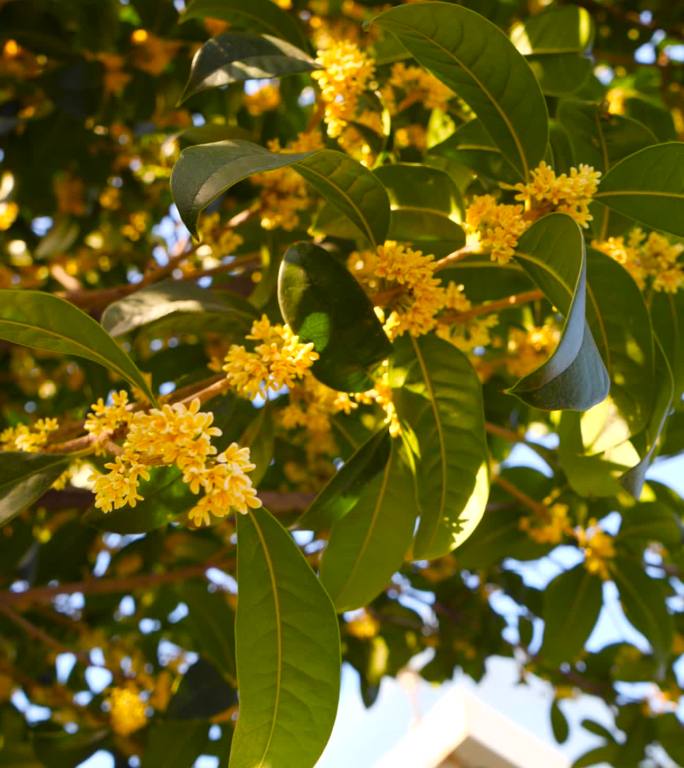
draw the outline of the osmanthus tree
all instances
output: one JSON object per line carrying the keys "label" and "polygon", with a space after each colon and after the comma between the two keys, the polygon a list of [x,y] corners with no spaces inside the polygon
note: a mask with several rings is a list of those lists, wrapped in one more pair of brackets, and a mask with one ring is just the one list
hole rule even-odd
{"label": "osmanthus tree", "polygon": [[[203,754],[236,768],[312,768],[327,742],[337,711],[341,658],[357,670],[365,703],[372,704],[382,680],[422,653],[424,678],[439,683],[460,669],[478,680],[492,655],[506,656],[556,690],[550,717],[558,741],[569,736],[562,700],[584,693],[603,699],[614,715],[614,729],[586,720],[599,745],[574,765],[651,766],[684,762],[679,703],[684,647],[682,502],[675,492],[646,474],[656,456],[677,456],[684,445],[684,143],[683,70],[673,57],[683,29],[677,3],[488,0],[484,2],[376,2],[369,0],[0,0],[0,184],[3,453],[0,457],[0,766],[73,767],[103,748],[121,765],[190,767]],[[605,602],[616,597],[634,631],[618,642],[586,644]],[[558,573],[542,590],[534,573],[539,562]]]}

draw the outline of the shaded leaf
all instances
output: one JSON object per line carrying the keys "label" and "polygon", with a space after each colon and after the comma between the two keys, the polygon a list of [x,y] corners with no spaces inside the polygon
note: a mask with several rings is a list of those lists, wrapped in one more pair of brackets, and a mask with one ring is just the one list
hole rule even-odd
{"label": "shaded leaf", "polygon": [[0,290],[0,338],[20,345],[63,354],[79,356],[93,361],[116,373],[146,394],[151,401],[156,401],[143,375],[130,358],[95,320],[70,303],[51,294],[29,290],[6,290]]}
{"label": "shaded leaf", "polygon": [[365,292],[343,264],[322,248],[306,242],[299,242],[288,248],[282,261],[278,282],[278,296],[281,312],[286,321],[304,342],[312,342],[320,357],[311,368],[314,375],[327,386],[344,391],[364,391],[372,388],[372,380],[366,371],[390,355],[391,346]]}
{"label": "shaded leaf", "polygon": [[408,365],[406,379],[397,399],[397,407],[400,419],[408,424],[417,441],[417,486],[420,520],[416,533],[413,554],[414,559],[432,559],[446,554],[465,541],[479,523],[485,508],[489,491],[488,465],[481,384],[467,357],[447,342],[433,336],[424,336],[406,345],[406,354],[398,360]]}
{"label": "shaded leaf", "polygon": [[68,466],[70,460],[69,456],[54,454],[33,454],[18,452],[4,452],[0,464],[0,526],[5,524],[18,514],[43,496],[50,488],[54,482]]}
{"label": "shaded leaf", "polygon": [[228,32],[212,38],[199,49],[193,58],[189,78],[182,97],[181,102],[198,93],[205,90],[251,79],[274,78],[286,75],[314,71],[318,66],[305,52],[282,40],[268,35],[254,36]]}
{"label": "shaded leaf", "polygon": [[391,444],[391,439],[387,430],[383,430],[374,434],[354,452],[339,470],[323,488],[297,522],[297,529],[319,530],[331,527],[334,523],[342,518],[356,505],[368,484],[383,470],[389,460]]}
{"label": "shaded leaf", "polygon": [[330,599],[290,536],[264,508],[238,516],[238,578],[239,588],[236,631],[240,710],[230,756],[230,768],[265,768],[270,765],[312,766],[322,751],[331,732],[337,708],[340,676],[340,653],[337,617]]}
{"label": "shaded leaf", "polygon": [[554,737],[559,744],[563,744],[567,741],[569,734],[569,725],[567,719],[561,709],[558,700],[554,699],[551,706],[550,713],[551,724]]}
{"label": "shaded leaf", "polygon": [[562,409],[585,410],[606,398],[610,384],[607,372],[585,318],[586,298],[586,263],[584,239],[578,225],[567,214],[555,213],[538,220],[521,236],[516,252],[516,258],[539,286],[553,305],[566,317],[559,345],[549,359],[536,369],[518,381],[509,391],[531,405],[550,410]]}
{"label": "shaded leaf", "polygon": [[195,233],[199,215],[204,208],[233,185],[253,174],[290,166],[315,188],[321,195],[349,218],[363,236],[373,244],[383,241],[389,224],[389,205],[384,187],[369,170],[343,153],[325,149],[301,153],[275,153],[251,142],[236,140],[228,140],[210,144],[187,147],[182,153],[173,170],[171,180],[172,193],[182,219],[191,232]]}
{"label": "shaded leaf", "polygon": [[636,542],[642,550],[648,542],[659,542],[669,549],[681,546],[684,532],[677,516],[673,510],[667,506],[654,502],[642,502],[622,511],[622,521],[616,540],[623,543]]}
{"label": "shaded leaf", "polygon": [[399,569],[411,544],[418,509],[415,497],[413,472],[398,441],[394,439],[389,460],[381,473],[368,482],[354,507],[333,525],[321,563],[321,579],[338,612],[359,608],[370,602],[385,588],[393,573]]}
{"label": "shaded leaf", "polygon": [[[180,684],[169,703],[165,714],[169,718],[175,720],[205,720],[221,713],[237,704],[237,693],[234,688],[227,684],[226,680],[215,667],[204,659],[200,659],[189,667],[181,679]],[[164,761],[155,765],[167,765]],[[206,738],[206,724],[204,724],[204,733]],[[193,760],[198,756],[196,750]]]}
{"label": "shaded leaf", "polygon": [[152,723],[143,753],[142,768],[157,768],[162,765],[166,768],[192,768],[198,756],[202,751],[208,740],[208,723],[200,720],[172,720]]}
{"label": "shaded leaf", "polygon": [[479,14],[466,8],[445,3],[422,3],[392,8],[376,18],[373,22],[396,37],[418,61],[462,98],[474,111],[495,143],[516,169],[521,178],[526,179],[529,173],[544,157],[548,138],[547,112],[544,98],[529,65],[499,28]]}
{"label": "shaded leaf", "polygon": [[542,647],[540,653],[547,662],[553,665],[572,661],[578,657],[596,623],[602,604],[602,582],[599,577],[588,572],[582,562],[572,569],[562,573],[549,583],[544,593],[543,619],[545,623]]}

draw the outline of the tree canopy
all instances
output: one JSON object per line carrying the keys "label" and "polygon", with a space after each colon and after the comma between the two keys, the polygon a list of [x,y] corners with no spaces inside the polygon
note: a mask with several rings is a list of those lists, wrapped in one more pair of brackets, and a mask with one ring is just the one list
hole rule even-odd
{"label": "tree canopy", "polygon": [[[201,754],[232,768],[314,768],[336,720],[342,660],[357,670],[365,704],[374,702],[381,682],[420,654],[423,678],[441,683],[460,669],[478,681],[492,655],[514,659],[521,676],[546,680],[556,693],[549,716],[558,742],[569,737],[563,701],[586,693],[607,703],[615,726],[582,722],[601,742],[574,767],[606,763],[624,768],[684,763],[681,712],[684,637],[682,499],[648,472],[655,461],[681,455],[684,444],[684,79],[681,7],[673,2],[525,0],[443,2],[348,0],[0,0],[0,354],[3,383],[0,447],[0,766],[71,768],[103,748],[122,766],[191,768]],[[608,603],[636,630],[614,642],[588,641]]]}

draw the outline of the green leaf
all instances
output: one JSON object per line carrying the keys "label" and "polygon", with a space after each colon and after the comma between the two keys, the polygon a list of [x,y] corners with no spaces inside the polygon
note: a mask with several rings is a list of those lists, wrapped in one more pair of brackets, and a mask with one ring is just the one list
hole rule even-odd
{"label": "green leaf", "polygon": [[465,242],[465,235],[458,223],[462,202],[456,186],[448,174],[441,170],[417,164],[398,163],[379,167],[374,172],[388,192],[391,209],[391,215],[388,239],[411,243],[416,247],[435,253],[440,256],[462,247]]}
{"label": "green leaf", "polygon": [[385,588],[391,577],[400,567],[411,545],[418,509],[415,497],[413,473],[400,442],[394,439],[389,460],[381,473],[368,482],[354,507],[333,525],[321,563],[321,579],[338,612],[359,608],[369,603]]}
{"label": "green leaf", "polygon": [[[71,768],[85,761],[95,752],[103,746],[108,733],[103,727],[98,730],[81,729],[75,734],[69,734],[61,727],[45,722],[35,726],[32,734],[35,753],[45,768]],[[20,763],[16,768],[22,768]]]}
{"label": "green leaf", "polygon": [[272,411],[267,402],[262,408],[257,411],[255,417],[249,424],[238,441],[241,447],[248,447],[250,451],[250,461],[255,465],[255,469],[250,472],[251,483],[256,487],[265,474],[273,457],[275,440],[275,426]]}
{"label": "green leaf", "polygon": [[684,142],[668,142],[645,148],[621,160],[603,178],[594,199],[616,211],[647,226],[684,236]]}
{"label": "green leaf", "polygon": [[676,400],[684,391],[684,291],[679,291],[675,294],[657,292],[651,295],[650,300],[651,318],[656,335],[662,347],[662,351],[668,362],[674,379],[675,395]]}
{"label": "green leaf", "polygon": [[681,546],[683,533],[681,524],[675,512],[667,506],[654,502],[642,502],[622,511],[622,522],[616,539],[617,543],[627,543],[636,542],[641,550],[648,542],[659,542],[669,549],[675,549]]}
{"label": "green leaf", "polygon": [[181,102],[196,94],[205,90],[251,79],[272,78],[315,70],[318,66],[307,54],[287,42],[268,35],[254,36],[227,32],[210,39],[198,50],[193,58],[189,78],[182,97]]}
{"label": "green leaf", "polygon": [[383,430],[374,434],[352,454],[337,473],[331,478],[297,522],[297,528],[306,530],[311,529],[316,531],[329,528],[337,521],[344,517],[357,503],[368,484],[383,470],[389,460],[391,444],[391,439],[387,430]]}
{"label": "green leaf", "polygon": [[521,236],[516,252],[516,259],[536,282],[549,300],[566,317],[559,345],[549,359],[538,368],[518,381],[509,391],[527,403],[536,407],[551,410],[561,409],[586,410],[601,401],[607,396],[610,384],[607,372],[585,318],[586,296],[586,261],[584,239],[578,225],[567,214],[555,213],[538,220]]}
{"label": "green leaf", "polygon": [[[225,679],[215,667],[204,659],[202,657],[190,667],[184,675],[166,710],[166,716],[174,720],[205,720],[221,713],[237,704],[237,691],[227,683]],[[197,751],[192,759],[197,759]],[[158,764],[167,765],[163,762]]]}
{"label": "green leaf", "polygon": [[265,509],[257,509],[247,515],[238,515],[238,580],[239,586],[236,631],[240,708],[230,756],[230,768],[267,768],[271,766],[290,766],[294,768],[312,768],[328,740],[337,710],[340,676],[340,655],[338,621],[332,603],[298,548],[284,529]]}
{"label": "green leaf", "polygon": [[622,557],[615,557],[610,564],[611,572],[619,592],[621,604],[627,619],[636,629],[644,635],[651,645],[655,656],[661,665],[665,665],[671,653],[674,629],[672,615],[668,612],[663,583],[655,580],[646,575],[641,564]]}
{"label": "green leaf", "polygon": [[553,665],[574,660],[580,655],[589,636],[597,621],[602,605],[602,582],[599,577],[588,572],[582,562],[571,570],[563,572],[548,585],[544,593],[543,619],[545,623],[542,647],[540,653],[544,660]]}
{"label": "green leaf", "polygon": [[209,592],[204,582],[189,582],[176,587],[179,598],[188,605],[188,614],[183,621],[195,641],[197,649],[229,680],[236,680],[234,614],[227,600],[227,595],[221,592]]}
{"label": "green leaf", "polygon": [[116,337],[174,314],[201,314],[206,318],[212,329],[221,329],[229,327],[248,328],[258,314],[252,305],[240,296],[226,291],[211,291],[183,281],[166,280],[135,292],[109,305],[102,314],[101,324],[110,335]]}
{"label": "green leaf", "polygon": [[215,199],[235,184],[253,174],[290,166],[314,187],[316,191],[348,217],[362,235],[373,245],[384,241],[389,223],[389,205],[386,193],[382,185],[372,172],[343,153],[326,149],[300,153],[275,153],[251,142],[236,140],[227,140],[215,143],[188,147],[183,151],[173,170],[171,180],[172,193],[182,219],[190,231],[194,234],[201,211]]}
{"label": "green leaf", "polygon": [[208,722],[200,720],[173,720],[169,721],[154,722],[150,729],[143,753],[142,768],[157,768],[162,765],[166,768],[192,768],[199,754],[201,754],[208,740]]}
{"label": "green leaf", "polygon": [[532,16],[514,26],[511,32],[511,40],[522,55],[538,54],[547,55],[569,53],[583,53],[591,46],[594,36],[594,25],[590,14],[583,8],[571,5],[563,7],[554,7]]}
{"label": "green leaf", "polygon": [[622,485],[636,498],[640,497],[646,474],[657,452],[674,400],[674,382],[671,369],[660,344],[656,341],[656,390],[654,394],[654,404],[650,419],[641,437],[640,444],[641,461],[623,475],[621,479]]}
{"label": "green leaf", "polygon": [[527,62],[534,73],[544,94],[558,97],[574,93],[581,87],[593,70],[593,63],[590,59],[571,53],[560,53],[562,54],[539,55],[534,54],[526,57]]}
{"label": "green leaf", "polygon": [[93,506],[83,515],[83,521],[101,530],[122,534],[134,534],[147,533],[158,528],[164,527],[190,509],[196,502],[197,497],[192,494],[187,486],[180,478],[180,471],[175,468],[159,468],[154,471],[148,485],[143,486],[142,491],[144,499],[134,507],[126,506],[107,513]]}
{"label": "green leaf", "polygon": [[550,713],[550,717],[553,733],[557,743],[562,744],[567,741],[569,734],[569,725],[567,719],[561,709],[558,700],[554,699],[551,706]]}
{"label": "green leaf", "polygon": [[573,762],[571,768],[587,768],[598,765],[616,765],[615,760],[620,746],[616,744],[609,744],[607,745],[598,747],[590,750]]}
{"label": "green leaf", "polygon": [[431,2],[392,8],[379,16],[373,21],[384,30],[393,33],[418,61],[462,98],[475,112],[494,142],[515,168],[521,178],[526,179],[530,172],[544,157],[548,139],[548,119],[545,101],[533,72],[523,57],[498,27],[477,13],[462,7],[446,3]]}
{"label": "green leaf", "polygon": [[367,371],[391,354],[391,346],[374,312],[372,304],[361,287],[343,264],[322,248],[306,242],[299,242],[288,248],[281,264],[278,282],[278,296],[281,312],[286,321],[303,342],[312,342],[320,357],[311,368],[314,375],[327,386],[344,391],[365,391],[373,386]]}
{"label": "green leaf", "polygon": [[475,529],[483,515],[489,491],[488,464],[481,385],[476,373],[465,355],[447,342],[433,336],[425,336],[410,341],[405,358],[408,365],[406,379],[397,399],[397,407],[400,418],[414,432],[417,445],[417,489],[420,519],[414,542],[413,557],[417,559],[433,559],[447,554],[466,540]]}
{"label": "green leaf", "polygon": [[196,19],[212,18],[228,22],[233,25],[259,32],[264,32],[279,38],[284,39],[301,48],[307,49],[309,45],[307,38],[303,30],[294,17],[281,9],[270,0],[213,0],[192,0],[181,18],[181,22]]}
{"label": "green leaf", "polygon": [[54,454],[33,454],[18,452],[3,452],[0,464],[0,526],[4,525],[18,514],[43,496],[67,467],[70,460],[69,456]]}
{"label": "green leaf", "polygon": [[28,290],[6,290],[0,290],[0,338],[16,344],[57,353],[82,357],[93,361],[116,373],[142,391],[153,404],[156,400],[143,375],[130,358],[102,328],[96,321],[70,303],[51,294]]}

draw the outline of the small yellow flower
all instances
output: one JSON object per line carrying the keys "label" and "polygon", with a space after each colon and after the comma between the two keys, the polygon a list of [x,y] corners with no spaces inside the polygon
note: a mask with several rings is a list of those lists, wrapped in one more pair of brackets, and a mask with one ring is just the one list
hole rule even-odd
{"label": "small yellow flower", "polygon": [[46,444],[50,434],[60,428],[57,419],[52,418],[38,419],[31,425],[21,424],[15,427],[10,427],[0,432],[0,449],[4,451],[17,451],[31,453],[39,452]]}
{"label": "small yellow flower", "polygon": [[0,231],[5,231],[10,228],[18,216],[19,208],[17,204],[13,202],[0,202]]}
{"label": "small yellow flower", "polygon": [[130,421],[132,414],[129,408],[128,394],[125,390],[113,393],[111,405],[106,405],[102,398],[91,406],[91,412],[87,417],[84,424],[84,429],[99,440],[109,438],[119,427],[124,426]]}
{"label": "small yellow flower", "polygon": [[523,217],[524,211],[522,205],[510,204],[497,204],[496,199],[491,195],[476,196],[466,211],[466,228],[471,235],[477,236],[480,250],[490,253],[491,260],[503,264],[507,263],[513,257],[519,238],[529,225]]}
{"label": "small yellow flower", "polygon": [[554,323],[550,322],[542,326],[533,326],[527,329],[511,327],[508,336],[506,367],[512,375],[522,377],[539,367],[551,354],[556,347],[560,338],[560,331]]}
{"label": "small yellow flower", "polygon": [[146,707],[136,687],[132,685],[125,687],[119,687],[112,689],[109,698],[111,726],[114,732],[122,736],[127,736],[145,726],[147,722]]}
{"label": "small yellow flower", "polygon": [[[453,92],[438,79],[421,67],[398,62],[392,65],[390,78],[381,90],[382,99],[392,117],[415,103],[421,103],[428,109],[439,109],[445,111],[449,100],[454,96]],[[396,98],[401,95],[401,101]]]}
{"label": "small yellow flower", "polygon": [[281,101],[279,86],[276,84],[267,83],[251,93],[246,93],[243,99],[244,105],[250,115],[255,116],[261,115],[265,112],[274,110],[280,105]]}
{"label": "small yellow flower", "polygon": [[571,532],[568,516],[568,508],[565,504],[556,503],[549,508],[547,519],[524,517],[519,520],[519,528],[527,533],[534,542],[545,544],[559,544],[567,534]]}
{"label": "small yellow flower", "polygon": [[598,575],[602,580],[608,580],[610,576],[608,561],[615,557],[616,553],[613,541],[613,537],[607,534],[598,527],[596,519],[591,518],[588,528],[576,528],[575,535],[579,546],[583,549],[585,557],[584,566],[590,573]]}

